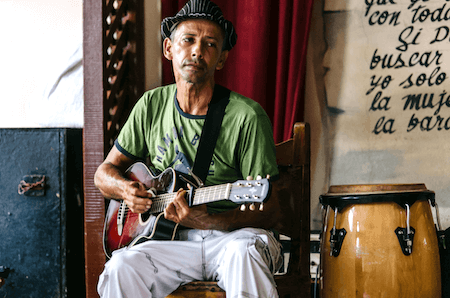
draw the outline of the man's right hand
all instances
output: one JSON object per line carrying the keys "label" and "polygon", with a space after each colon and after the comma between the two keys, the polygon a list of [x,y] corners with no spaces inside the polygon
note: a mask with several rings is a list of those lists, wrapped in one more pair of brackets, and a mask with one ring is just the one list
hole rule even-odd
{"label": "man's right hand", "polygon": [[114,146],[111,150],[103,163],[98,168],[95,174],[94,181],[97,188],[98,188],[105,198],[119,200],[124,200],[124,201],[132,212],[137,213],[142,213],[147,211],[151,207],[152,201],[151,199],[152,195],[141,182],[129,180],[123,176],[126,171],[135,161],[124,155]]}
{"label": "man's right hand", "polygon": [[125,183],[124,182],[124,186],[122,198],[132,212],[137,213],[141,213],[145,212],[151,208],[152,203],[151,199],[152,195],[146,188],[143,184],[137,181],[129,181]]}

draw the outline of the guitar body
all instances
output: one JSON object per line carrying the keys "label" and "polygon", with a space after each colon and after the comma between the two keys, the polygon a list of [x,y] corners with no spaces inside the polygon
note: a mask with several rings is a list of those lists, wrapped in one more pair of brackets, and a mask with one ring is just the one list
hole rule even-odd
{"label": "guitar body", "polygon": [[[110,200],[105,220],[103,240],[103,245],[106,256],[110,257],[113,251],[129,245],[134,245],[150,239],[157,240],[173,240],[176,232],[177,226],[174,222],[164,219],[163,212],[156,215],[147,213],[139,214],[131,212],[126,206],[126,204],[114,200]],[[162,193],[173,193],[180,187],[182,187],[181,182],[177,178],[176,172],[170,168],[166,169],[164,172],[157,176],[153,175],[143,163],[135,163],[129,168],[125,174],[128,179],[142,182],[150,189],[157,194]],[[118,219],[122,219],[122,226],[121,228]]]}
{"label": "guitar body", "polygon": [[[111,200],[109,204],[105,219],[103,235],[103,245],[106,256],[111,257],[113,251],[128,246],[132,246],[148,240],[175,240],[178,225],[164,218],[163,213],[164,209],[172,202],[176,195],[176,191],[182,186],[185,190],[187,183],[195,185],[195,181],[184,175],[176,172],[170,167],[157,176],[153,175],[144,163],[134,163],[124,174],[128,179],[141,182],[154,194],[150,210],[141,214],[131,212],[125,203]],[[239,180],[233,183],[190,189],[188,197],[190,207],[223,200],[229,200],[237,204],[259,203],[261,208],[263,202],[268,198],[270,191],[270,184],[267,178],[254,181]]]}

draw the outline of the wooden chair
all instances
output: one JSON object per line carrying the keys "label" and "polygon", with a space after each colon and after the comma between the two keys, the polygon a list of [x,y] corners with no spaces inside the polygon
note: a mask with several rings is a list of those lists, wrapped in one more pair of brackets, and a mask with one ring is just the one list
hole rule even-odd
{"label": "wooden chair", "polygon": [[[291,241],[283,243],[289,248],[290,256],[286,273],[275,277],[278,292],[280,297],[288,298],[301,297],[310,297],[311,284],[309,263],[310,257],[310,128],[308,123],[295,123],[294,128],[293,138],[276,145],[276,153],[280,174],[280,179],[277,183],[281,201],[281,221],[277,229],[281,234],[289,237]],[[167,298],[226,298],[226,293],[218,287],[216,282],[206,281],[197,281],[181,286]]]}

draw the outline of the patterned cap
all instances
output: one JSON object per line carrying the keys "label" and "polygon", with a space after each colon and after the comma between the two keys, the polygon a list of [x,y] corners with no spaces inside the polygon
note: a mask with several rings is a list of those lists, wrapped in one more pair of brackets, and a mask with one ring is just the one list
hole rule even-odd
{"label": "patterned cap", "polygon": [[163,40],[169,38],[174,28],[181,22],[188,19],[204,19],[214,21],[222,27],[225,33],[224,46],[224,50],[231,50],[236,43],[237,39],[237,35],[231,22],[225,19],[221,10],[216,4],[208,0],[191,0],[173,17],[168,17],[163,20],[161,24],[161,33]]}

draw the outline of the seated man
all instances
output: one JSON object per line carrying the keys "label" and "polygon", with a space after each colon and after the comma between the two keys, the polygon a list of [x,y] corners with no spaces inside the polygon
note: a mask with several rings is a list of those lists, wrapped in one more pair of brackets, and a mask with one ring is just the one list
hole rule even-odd
{"label": "seated man", "polygon": [[[229,52],[236,43],[237,37],[232,24],[224,18],[218,6],[208,0],[190,0],[176,16],[164,19],[161,26],[164,55],[172,64],[176,83],[146,92],[137,103],[109,154],[96,172],[95,183],[106,198],[124,201],[133,213],[144,213],[152,206],[152,195],[141,182],[128,180],[124,175],[128,167],[138,160],[149,160],[155,169],[161,171],[169,167],[185,173],[191,172],[203,126],[214,91],[217,87],[214,78],[215,71],[223,68]],[[164,211],[164,217],[185,227],[178,232],[178,240],[172,241],[151,240],[114,251],[99,280],[98,291],[101,297],[165,297],[183,284],[197,280],[215,280],[226,292],[228,297],[278,297],[273,274],[282,265],[280,245],[270,230],[277,220],[274,215],[278,212],[278,199],[273,190],[264,211],[250,210],[240,211],[237,205],[229,201],[224,201],[191,207],[186,202],[186,191],[181,189]],[[261,106],[254,101],[231,91],[214,151],[205,185],[223,184],[256,175],[277,177],[278,173],[270,121]]]}

